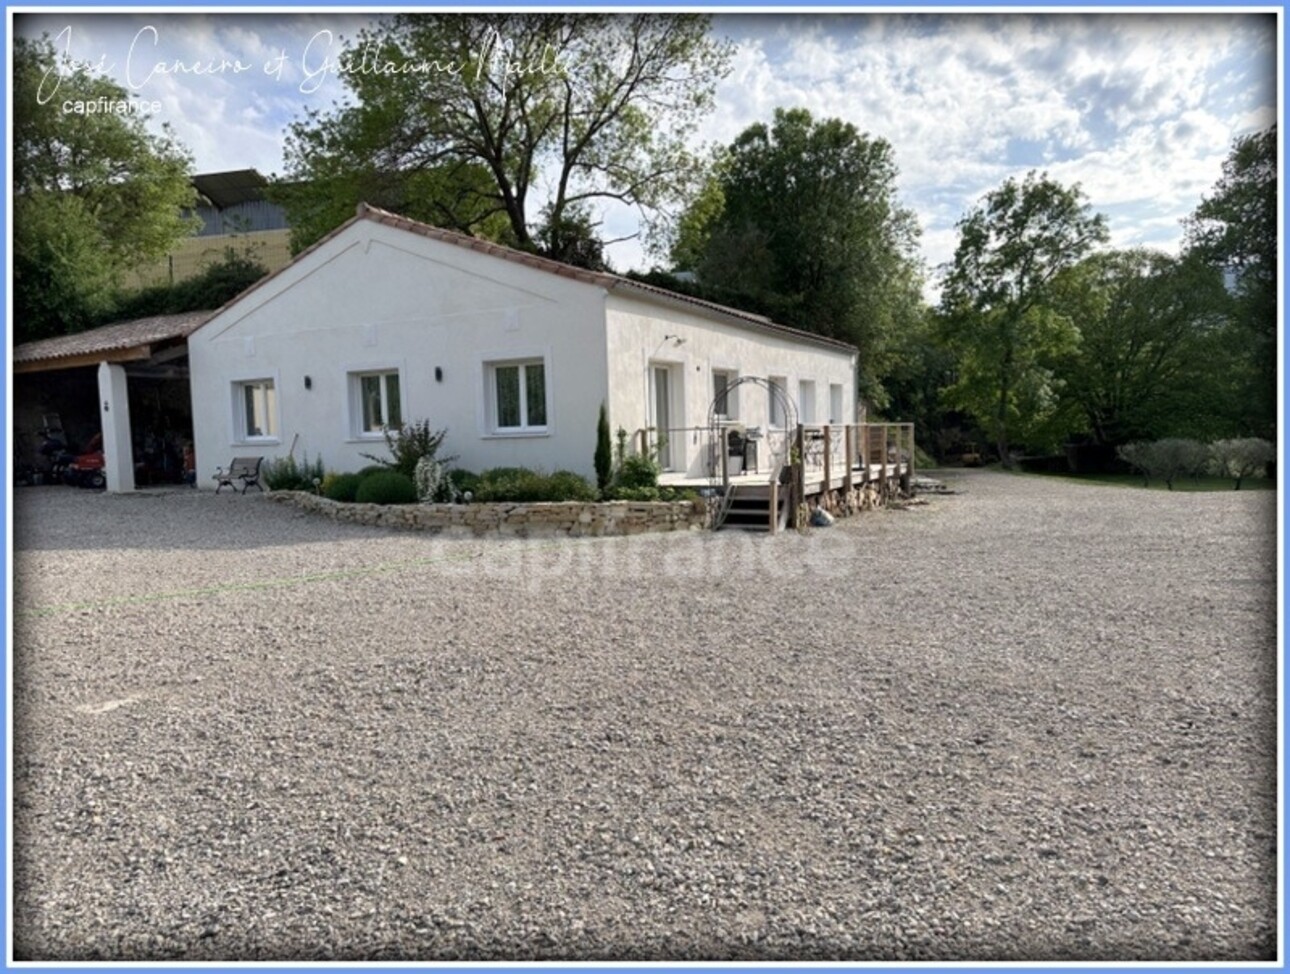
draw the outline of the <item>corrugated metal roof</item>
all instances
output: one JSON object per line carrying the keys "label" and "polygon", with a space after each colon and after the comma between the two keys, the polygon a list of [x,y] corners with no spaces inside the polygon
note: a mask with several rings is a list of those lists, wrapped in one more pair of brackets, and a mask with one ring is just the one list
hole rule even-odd
{"label": "corrugated metal roof", "polygon": [[239,203],[264,199],[264,190],[268,185],[267,179],[255,169],[240,170],[199,174],[192,177],[192,185],[208,200],[216,207],[222,209]]}
{"label": "corrugated metal roof", "polygon": [[124,350],[187,336],[212,316],[213,311],[198,311],[179,314],[156,316],[116,323],[83,332],[25,343],[15,347],[12,358],[15,364],[54,360]]}

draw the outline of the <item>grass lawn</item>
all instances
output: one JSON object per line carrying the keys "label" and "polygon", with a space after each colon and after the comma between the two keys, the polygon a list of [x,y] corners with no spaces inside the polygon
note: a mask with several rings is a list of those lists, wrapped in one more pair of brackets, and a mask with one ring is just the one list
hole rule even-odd
{"label": "grass lawn", "polygon": [[[1094,473],[1086,474],[1024,473],[1028,476],[1073,480],[1085,483],[1126,487],[1143,488],[1143,478],[1136,474]],[[1173,490],[1180,492],[1199,492],[1230,491],[1234,489],[1235,481],[1229,477],[1205,476],[1197,479],[1189,477],[1180,477],[1175,480]],[[1276,480],[1263,477],[1247,477],[1242,481],[1241,490],[1276,490]],[[1167,491],[1165,481],[1154,477],[1146,489]]]}

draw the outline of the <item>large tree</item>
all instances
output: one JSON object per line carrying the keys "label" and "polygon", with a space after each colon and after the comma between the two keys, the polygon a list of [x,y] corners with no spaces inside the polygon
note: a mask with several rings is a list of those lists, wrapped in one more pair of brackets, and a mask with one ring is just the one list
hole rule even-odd
{"label": "large tree", "polygon": [[[193,231],[194,219],[183,214],[197,200],[190,182],[191,159],[168,133],[151,134],[138,114],[103,111],[101,106],[129,105],[129,94],[115,82],[61,59],[49,39],[16,39],[14,43],[14,134],[13,157],[14,242],[14,334],[18,342],[87,328],[112,307],[122,271],[164,255],[177,240]],[[101,109],[89,115],[75,111],[77,103]]]}
{"label": "large tree", "polygon": [[1009,466],[1012,434],[1016,430],[1024,438],[1054,439],[1061,392],[1052,366],[1075,345],[1078,336],[1070,320],[1053,309],[1051,286],[1058,274],[1076,264],[1108,236],[1104,217],[1092,212],[1078,186],[1067,187],[1033,170],[1021,181],[1010,177],[958,222],[959,242],[945,277],[942,298],[943,338],[957,355],[957,380],[948,390],[951,401],[968,411],[991,433],[1002,462]]}
{"label": "large tree", "polygon": [[358,36],[345,52],[350,64],[370,66],[344,74],[351,99],[329,113],[312,112],[292,127],[287,147],[288,179],[300,184],[288,203],[303,207],[312,189],[315,210],[325,208],[347,170],[361,171],[364,180],[385,179],[413,214],[469,232],[487,233],[558,259],[583,259],[597,252],[587,239],[594,222],[590,208],[596,201],[617,200],[651,212],[677,198],[695,172],[685,144],[699,118],[710,108],[716,84],[728,68],[730,47],[711,38],[707,16],[665,14],[484,13],[469,14],[401,14]]}
{"label": "large tree", "polygon": [[1079,330],[1079,343],[1059,361],[1056,372],[1064,384],[1064,394],[1078,407],[1094,444],[1109,446],[1173,436],[1197,436],[1206,439],[1222,432],[1211,425],[1223,412],[1213,406],[1224,397],[1223,378],[1215,375],[1216,336],[1225,326],[1226,298],[1219,273],[1194,258],[1183,259],[1143,249],[1095,254],[1056,278],[1051,301]]}
{"label": "large tree", "polygon": [[1206,196],[1186,224],[1189,251],[1227,274],[1234,300],[1232,339],[1247,349],[1239,367],[1244,371],[1243,432],[1271,438],[1275,435],[1276,411],[1278,305],[1277,301],[1277,185],[1278,159],[1276,126],[1238,139],[1223,166],[1222,175],[1210,196]]}
{"label": "large tree", "polygon": [[921,268],[915,256],[918,230],[913,213],[899,204],[895,185],[897,170],[890,144],[838,119],[815,120],[806,109],[776,110],[772,123],[751,125],[722,153],[707,183],[680,222],[672,256],[697,272],[701,284],[716,298],[750,305],[790,325],[854,343],[860,348],[860,392],[880,408],[888,402],[880,380],[891,369],[895,335],[914,324],[921,308]]}

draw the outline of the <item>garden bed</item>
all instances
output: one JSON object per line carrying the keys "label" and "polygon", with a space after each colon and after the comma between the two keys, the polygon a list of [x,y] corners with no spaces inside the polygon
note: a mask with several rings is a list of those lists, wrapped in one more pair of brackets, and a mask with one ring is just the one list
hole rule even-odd
{"label": "garden bed", "polygon": [[337,502],[302,491],[270,491],[268,498],[340,521],[378,526],[475,536],[493,534],[523,537],[558,536],[611,536],[670,531],[703,529],[708,518],[702,500],[635,502],[630,501],[381,505]]}

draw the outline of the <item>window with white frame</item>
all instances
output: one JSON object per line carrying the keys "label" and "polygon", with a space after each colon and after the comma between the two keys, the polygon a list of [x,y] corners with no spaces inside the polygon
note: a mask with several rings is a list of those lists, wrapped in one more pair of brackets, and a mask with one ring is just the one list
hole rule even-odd
{"label": "window with white frame", "polygon": [[844,422],[845,418],[843,415],[843,385],[834,383],[829,386],[829,408],[830,412],[829,421],[832,425]]}
{"label": "window with white frame", "polygon": [[235,433],[238,440],[244,441],[276,439],[278,435],[277,404],[274,379],[241,380],[234,385]]}
{"label": "window with white frame", "polygon": [[713,379],[713,391],[716,414],[732,420],[738,418],[737,399],[737,390],[731,389],[737,378],[737,374],[730,370],[714,369],[712,373]]}
{"label": "window with white frame", "polygon": [[396,429],[402,427],[400,375],[397,370],[378,371],[350,373],[352,431],[356,437],[380,437],[387,428]]}
{"label": "window with white frame", "polygon": [[776,388],[768,390],[769,402],[769,424],[773,427],[783,428],[787,422],[783,400],[789,395],[787,378],[782,376],[769,376],[769,382]]}
{"label": "window with white frame", "polygon": [[548,425],[548,408],[545,363],[540,359],[490,363],[486,364],[489,417],[489,429],[495,433],[546,432]]}
{"label": "window with white frame", "polygon": [[800,380],[799,385],[799,422],[803,424],[811,424],[816,423],[815,382],[810,380]]}

